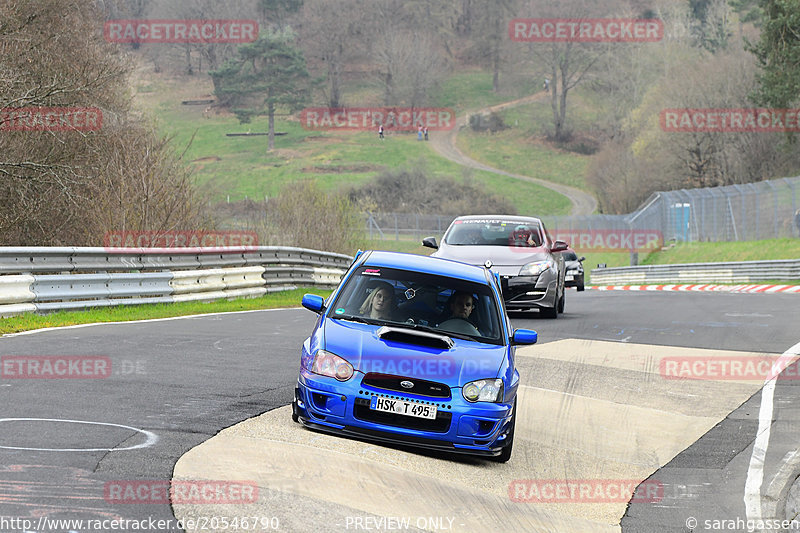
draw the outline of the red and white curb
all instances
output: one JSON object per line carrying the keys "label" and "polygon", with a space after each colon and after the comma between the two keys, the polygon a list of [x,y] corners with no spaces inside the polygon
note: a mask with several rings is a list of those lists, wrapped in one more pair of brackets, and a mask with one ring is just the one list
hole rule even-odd
{"label": "red and white curb", "polygon": [[622,285],[586,286],[587,289],[606,291],[618,290],[629,291],[695,291],[747,293],[800,293],[800,285],[737,285],[699,284],[690,284],[674,285]]}

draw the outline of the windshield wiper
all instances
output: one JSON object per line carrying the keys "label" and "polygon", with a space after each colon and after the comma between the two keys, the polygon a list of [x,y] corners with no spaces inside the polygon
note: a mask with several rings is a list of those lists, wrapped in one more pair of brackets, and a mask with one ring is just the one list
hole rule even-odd
{"label": "windshield wiper", "polygon": [[355,315],[334,315],[329,318],[344,320],[372,325],[376,325],[382,323],[382,322]]}
{"label": "windshield wiper", "polygon": [[399,323],[398,321],[397,326],[428,332],[440,335],[444,335],[464,340],[475,340],[475,337],[467,334],[463,334],[440,329],[425,325],[407,322]]}

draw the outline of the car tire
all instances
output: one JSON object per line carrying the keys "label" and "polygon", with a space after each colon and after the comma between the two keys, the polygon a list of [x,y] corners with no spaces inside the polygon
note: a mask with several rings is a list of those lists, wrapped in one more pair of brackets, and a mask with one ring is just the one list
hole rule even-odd
{"label": "car tire", "polygon": [[507,445],[502,450],[500,454],[496,456],[488,457],[492,462],[505,463],[509,461],[512,453],[516,419],[516,398],[512,410],[512,414],[511,427],[508,434],[507,441]]}
{"label": "car tire", "polygon": [[549,318],[554,319],[558,317],[558,306],[557,301],[554,307],[540,308],[539,311],[540,315],[545,318]]}
{"label": "car tire", "polygon": [[299,422],[299,414],[298,410],[297,401],[295,398],[292,402],[292,413],[291,417],[293,422]]}
{"label": "car tire", "polygon": [[577,286],[576,287],[578,292],[581,292],[585,290],[585,288],[584,277],[582,276],[578,282]]}
{"label": "car tire", "polygon": [[564,313],[565,305],[565,291],[563,291],[559,300],[558,299],[557,308],[559,313]]}

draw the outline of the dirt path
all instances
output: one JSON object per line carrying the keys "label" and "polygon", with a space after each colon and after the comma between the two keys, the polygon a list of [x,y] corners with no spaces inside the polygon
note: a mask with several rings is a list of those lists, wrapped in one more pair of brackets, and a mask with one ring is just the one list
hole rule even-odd
{"label": "dirt path", "polygon": [[571,215],[588,215],[597,210],[597,201],[593,196],[576,188],[543,180],[538,178],[507,172],[490,166],[472,159],[459,150],[456,145],[456,138],[461,127],[467,127],[468,115],[480,112],[492,112],[544,99],[546,95],[542,92],[536,94],[476,111],[471,111],[457,117],[456,122],[456,127],[449,131],[441,134],[437,133],[431,137],[431,144],[433,148],[439,155],[460,165],[535,183],[565,196],[573,203]]}

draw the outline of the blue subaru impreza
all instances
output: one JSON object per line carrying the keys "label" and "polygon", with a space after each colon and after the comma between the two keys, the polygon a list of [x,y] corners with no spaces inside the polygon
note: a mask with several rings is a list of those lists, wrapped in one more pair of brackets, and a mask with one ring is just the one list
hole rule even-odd
{"label": "blue subaru impreza", "polygon": [[352,437],[483,456],[505,463],[510,458],[514,436],[516,396],[520,377],[515,367],[515,346],[537,342],[536,331],[512,329],[503,305],[499,280],[490,268],[412,254],[373,251],[359,254],[328,301],[314,295],[304,295],[302,305],[320,315],[312,334],[303,344],[292,418],[310,428]]}

